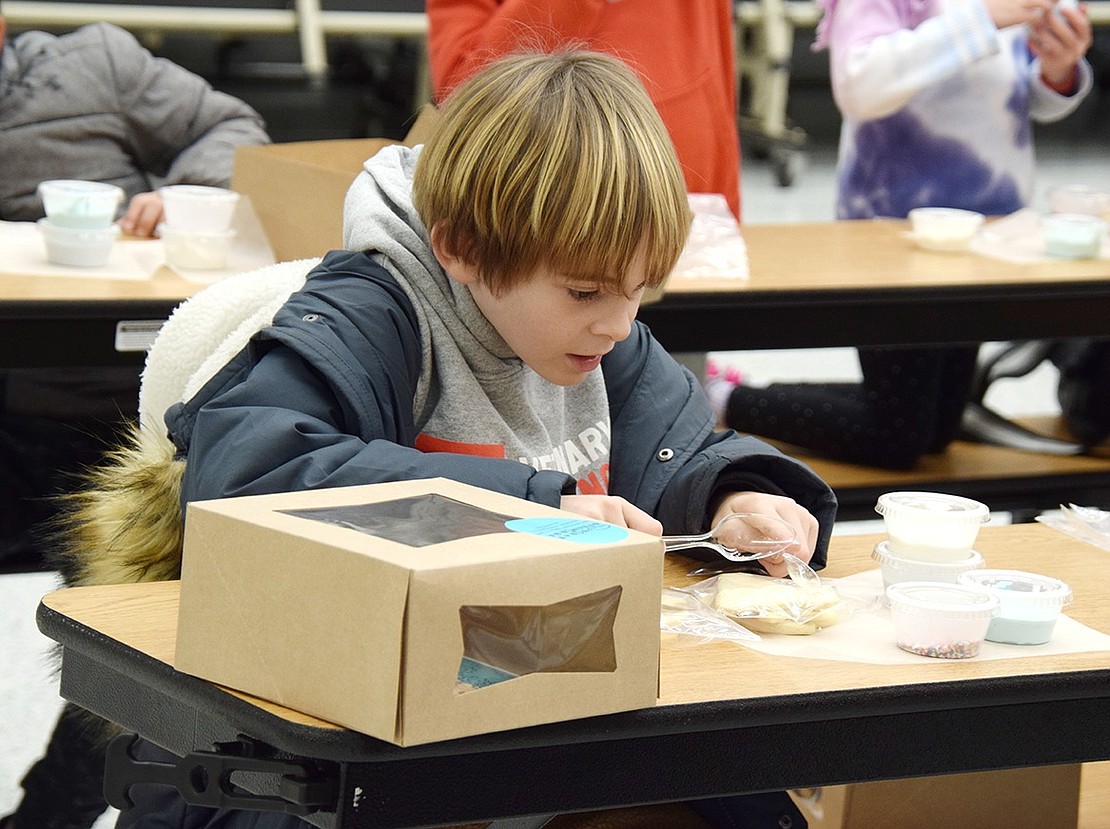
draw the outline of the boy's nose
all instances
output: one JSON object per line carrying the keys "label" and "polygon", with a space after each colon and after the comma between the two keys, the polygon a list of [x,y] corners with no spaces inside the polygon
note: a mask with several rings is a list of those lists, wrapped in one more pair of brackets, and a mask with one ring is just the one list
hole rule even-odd
{"label": "boy's nose", "polygon": [[621,341],[630,335],[632,325],[638,310],[639,302],[620,298],[615,298],[614,306],[595,323],[594,333],[609,338],[615,342]]}

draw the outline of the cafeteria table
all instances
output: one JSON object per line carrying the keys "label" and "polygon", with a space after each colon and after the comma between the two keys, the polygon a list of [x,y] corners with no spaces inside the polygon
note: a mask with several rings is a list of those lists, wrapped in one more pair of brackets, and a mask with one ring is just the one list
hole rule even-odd
{"label": "cafeteria table", "polygon": [[[969,253],[938,253],[917,249],[907,236],[905,221],[878,220],[748,225],[741,230],[749,257],[749,279],[698,277],[671,280],[661,300],[642,306],[639,316],[671,352],[966,342],[1105,335],[1110,314],[1110,259],[1017,264]],[[202,287],[162,269],[149,281],[0,275],[0,368],[21,366],[142,364],[141,335],[154,330],[180,302]]]}
{"label": "cafeteria table", "polygon": [[[174,781],[197,802],[212,802],[214,783],[238,772],[256,780],[252,798],[236,805],[293,811],[320,828],[351,829],[425,826],[493,819],[501,826],[539,826],[548,814],[729,794],[963,772],[1086,762],[1110,758],[1110,650],[1083,648],[1061,652],[1015,645],[1014,658],[945,660],[920,657],[884,664],[773,654],[725,641],[691,645],[662,641],[659,702],[652,708],[402,748],[173,670],[177,582],[63,589],[43,597],[38,613],[39,628],[61,645],[61,695],[182,757],[181,764],[148,768],[131,758],[126,734],[113,744],[108,787],[120,799],[137,780]],[[1066,614],[1101,638],[1110,632],[1110,598],[1104,551],[1043,524],[983,527],[975,545],[989,566],[1030,570],[1064,579],[1075,593]],[[882,536],[834,536],[824,578],[834,580],[876,568],[870,553]],[[688,587],[690,560],[671,555],[666,562],[666,583]]]}

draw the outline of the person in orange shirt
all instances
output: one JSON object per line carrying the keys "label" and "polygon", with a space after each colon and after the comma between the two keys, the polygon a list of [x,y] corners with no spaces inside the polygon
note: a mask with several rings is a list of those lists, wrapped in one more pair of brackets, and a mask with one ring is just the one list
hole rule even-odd
{"label": "person in orange shirt", "polygon": [[740,218],[740,158],[732,1],[724,0],[563,0],[426,0],[429,25],[428,44],[431,77],[436,100],[443,101],[455,87],[497,57],[522,49],[548,51],[559,44],[608,52],[630,65],[640,76],[673,141],[684,175],[688,193],[723,193],[738,222]]}

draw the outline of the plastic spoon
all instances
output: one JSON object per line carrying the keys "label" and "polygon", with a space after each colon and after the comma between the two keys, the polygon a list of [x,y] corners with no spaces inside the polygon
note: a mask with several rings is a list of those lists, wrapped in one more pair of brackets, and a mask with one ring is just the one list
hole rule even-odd
{"label": "plastic spoon", "polygon": [[[734,513],[725,516],[708,532],[694,535],[664,536],[665,550],[671,552],[695,548],[706,548],[714,550],[727,560],[734,562],[754,561],[781,553],[796,540],[796,534],[790,526],[780,519],[766,515],[746,513]],[[778,537],[770,537],[769,526],[778,527]]]}
{"label": "plastic spoon", "polygon": [[[786,565],[790,579],[801,586],[818,586],[821,579],[809,565],[796,556],[784,550],[796,541],[795,531],[782,520],[771,516],[746,513],[735,513],[726,516],[707,533],[682,536],[664,536],[665,550],[669,552],[695,548],[706,548],[714,550],[730,563],[745,563],[780,555]],[[716,575],[730,568],[719,566],[698,567],[688,575]],[[769,526],[778,527],[778,537],[770,537]],[[730,543],[723,543],[722,538],[727,538]]]}

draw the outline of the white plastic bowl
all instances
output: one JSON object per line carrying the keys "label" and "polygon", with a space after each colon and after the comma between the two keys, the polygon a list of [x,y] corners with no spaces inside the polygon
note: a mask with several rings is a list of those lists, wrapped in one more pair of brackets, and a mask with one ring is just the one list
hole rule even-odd
{"label": "white plastic bowl", "polygon": [[111,225],[124,198],[124,192],[120,187],[106,183],[77,180],[49,180],[40,183],[37,189],[42,200],[45,214],[55,226],[78,229],[104,229]]}
{"label": "white plastic bowl", "polygon": [[926,561],[898,556],[891,552],[888,541],[878,543],[872,552],[872,559],[879,564],[885,588],[900,582],[916,581],[920,582],[957,583],[961,574],[984,567],[986,561],[979,552],[972,550],[966,558],[954,561]]}
{"label": "white plastic bowl", "polygon": [[999,607],[999,599],[986,590],[975,587],[927,582],[904,582],[887,587],[886,592],[895,629],[895,641],[899,648],[908,652],[936,658],[957,659],[974,657],[979,654],[989,626]]}
{"label": "white plastic bowl", "polygon": [[977,501],[959,496],[933,492],[901,491],[882,494],[878,500],[875,510],[883,516],[891,553],[899,557],[935,562],[955,562],[964,560],[971,553],[981,525],[987,523],[990,517],[987,506]]}
{"label": "white plastic bowl", "polygon": [[238,193],[225,188],[197,185],[178,184],[161,187],[158,191],[162,198],[166,225],[177,231],[188,232],[215,233],[225,232],[230,228],[235,209],[240,197]]}
{"label": "white plastic bowl", "polygon": [[158,231],[163,243],[167,261],[172,265],[187,270],[213,270],[225,267],[230,250],[236,236],[236,230],[212,232],[183,231],[164,224],[159,226]]}
{"label": "white plastic bowl", "polygon": [[98,267],[107,263],[114,243],[120,232],[119,225],[111,224],[104,228],[87,229],[59,226],[47,217],[36,222],[44,241],[48,260],[55,264],[77,267]]}
{"label": "white plastic bowl", "polygon": [[1107,229],[1107,222],[1095,216],[1075,213],[1059,213],[1043,217],[1041,221],[1045,254],[1051,257],[1067,259],[1089,259],[1098,257]]}
{"label": "white plastic bowl", "polygon": [[1002,643],[1024,645],[1044,644],[1050,640],[1057,620],[1063,608],[1072,602],[1072,589],[1063,581],[1042,575],[1014,570],[986,569],[959,575],[959,583],[985,589],[1000,600],[999,613],[992,619],[986,635],[987,640]]}
{"label": "white plastic bowl", "polygon": [[912,237],[918,246],[927,250],[948,252],[965,251],[985,220],[984,214],[967,210],[952,208],[924,207],[911,210],[908,215],[912,229]]}

